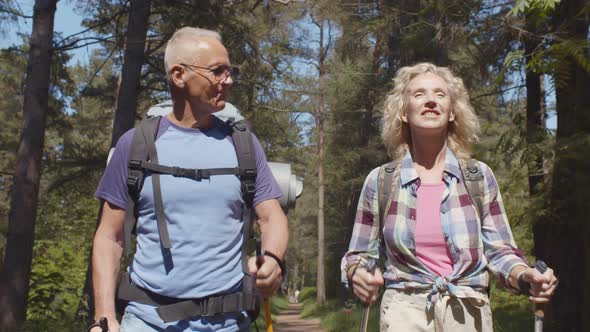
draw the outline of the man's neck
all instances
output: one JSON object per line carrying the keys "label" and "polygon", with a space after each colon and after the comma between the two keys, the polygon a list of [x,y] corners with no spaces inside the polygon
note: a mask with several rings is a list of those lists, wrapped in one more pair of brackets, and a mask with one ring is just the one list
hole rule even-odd
{"label": "man's neck", "polygon": [[168,119],[173,123],[181,127],[188,128],[208,128],[212,126],[213,122],[213,115],[209,112],[200,110],[185,99],[173,99],[173,112],[168,115]]}

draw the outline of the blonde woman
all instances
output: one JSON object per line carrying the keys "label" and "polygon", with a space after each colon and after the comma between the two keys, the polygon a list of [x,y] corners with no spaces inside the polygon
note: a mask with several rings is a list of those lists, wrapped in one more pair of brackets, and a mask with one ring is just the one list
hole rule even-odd
{"label": "blonde woman", "polygon": [[[493,326],[488,294],[489,272],[497,276],[506,288],[517,294],[530,287],[529,298],[536,303],[546,303],[558,285],[552,269],[542,273],[528,265],[515,243],[507,220],[497,182],[490,168],[485,164],[470,158],[470,144],[478,138],[479,122],[469,101],[469,97],[463,82],[448,69],[428,63],[421,63],[413,66],[400,68],[394,79],[394,88],[385,100],[382,137],[393,162],[387,167],[376,168],[367,177],[360,198],[349,250],[342,259],[342,279],[364,303],[372,303],[377,300],[379,288],[384,284],[386,289],[382,300],[380,324],[381,331],[493,331]],[[464,171],[467,165],[473,165],[470,171],[481,176],[479,193],[469,192]],[[391,194],[386,197],[386,210],[379,206],[384,169],[391,174]],[[364,267],[368,259],[378,259],[380,251],[385,253],[385,273],[378,269],[372,274]],[[479,202],[474,196],[480,194]],[[380,207],[383,211],[380,219]]]}

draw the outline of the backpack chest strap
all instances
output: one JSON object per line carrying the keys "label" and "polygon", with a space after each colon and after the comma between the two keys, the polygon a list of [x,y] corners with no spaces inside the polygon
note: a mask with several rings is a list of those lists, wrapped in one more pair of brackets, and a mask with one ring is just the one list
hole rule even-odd
{"label": "backpack chest strap", "polygon": [[228,168],[219,168],[197,169],[185,168],[174,166],[167,166],[158,164],[143,160],[131,160],[129,163],[129,168],[134,169],[148,171],[159,174],[168,174],[177,177],[185,177],[199,181],[203,179],[208,179],[212,176],[221,175],[231,175],[242,176],[243,171],[238,167]]}

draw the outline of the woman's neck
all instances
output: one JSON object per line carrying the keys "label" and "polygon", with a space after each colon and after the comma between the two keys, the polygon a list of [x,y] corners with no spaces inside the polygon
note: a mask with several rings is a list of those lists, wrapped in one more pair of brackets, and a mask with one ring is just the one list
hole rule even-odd
{"label": "woman's neck", "polygon": [[439,163],[444,162],[446,150],[446,134],[442,137],[429,137],[425,139],[416,139],[412,137],[411,153],[414,162],[426,168],[430,168]]}
{"label": "woman's neck", "polygon": [[436,183],[441,181],[444,168],[446,152],[446,136],[437,138],[431,136],[427,139],[422,139],[412,140],[411,152],[414,165],[419,177],[423,183]]}

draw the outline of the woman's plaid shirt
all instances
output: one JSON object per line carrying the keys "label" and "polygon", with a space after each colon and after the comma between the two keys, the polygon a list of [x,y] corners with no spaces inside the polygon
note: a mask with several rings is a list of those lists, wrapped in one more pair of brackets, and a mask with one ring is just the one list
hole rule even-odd
{"label": "woman's plaid shirt", "polygon": [[[488,270],[499,277],[503,285],[515,292],[508,284],[507,279],[510,272],[516,265],[527,265],[522,253],[516,246],[504,209],[497,182],[491,170],[486,164],[479,162],[484,178],[483,206],[481,220],[466,190],[458,161],[454,154],[447,147],[443,180],[446,186],[440,208],[440,218],[443,234],[453,265],[453,273],[442,282],[458,286],[467,286],[477,289],[487,289],[489,282]],[[387,288],[408,289],[418,289],[431,288],[442,279],[425,266],[416,256],[414,236],[416,217],[416,195],[420,180],[414,167],[409,151],[402,160],[393,177],[399,177],[398,190],[393,190],[391,204],[385,216],[383,234],[385,243],[386,267],[384,277]],[[380,253],[378,192],[378,167],[368,175],[361,193],[348,252],[344,255],[341,265],[343,283],[348,286],[346,273],[347,268],[369,257],[378,259]]]}

